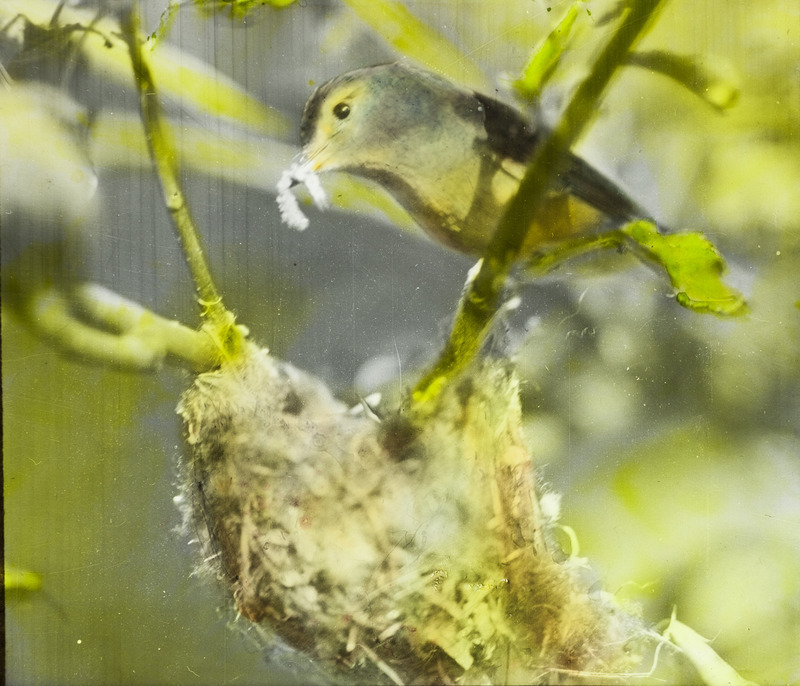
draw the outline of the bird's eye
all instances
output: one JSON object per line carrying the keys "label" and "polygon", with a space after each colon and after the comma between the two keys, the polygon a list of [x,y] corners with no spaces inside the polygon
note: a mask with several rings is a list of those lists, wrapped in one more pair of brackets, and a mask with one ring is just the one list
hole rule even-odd
{"label": "bird's eye", "polygon": [[333,113],[338,119],[342,120],[346,119],[349,115],[351,111],[350,106],[344,102],[340,102],[333,107]]}

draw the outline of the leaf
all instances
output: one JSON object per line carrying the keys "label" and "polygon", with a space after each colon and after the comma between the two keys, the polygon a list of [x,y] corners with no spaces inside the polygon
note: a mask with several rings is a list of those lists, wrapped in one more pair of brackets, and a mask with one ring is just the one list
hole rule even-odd
{"label": "leaf", "polygon": [[515,80],[513,84],[518,93],[525,99],[529,101],[535,100],[541,92],[545,83],[557,65],[563,53],[573,26],[578,14],[578,4],[573,2],[564,17],[547,37],[537,46],[519,78]]}
{"label": "leaf", "polygon": [[678,646],[695,667],[700,675],[704,684],[711,686],[756,686],[753,682],[745,679],[740,675],[729,665],[708,645],[708,641],[688,626],[677,620],[674,611],[669,624],[663,635]]}
{"label": "leaf", "polygon": [[247,17],[249,13],[267,6],[280,9],[294,4],[297,0],[194,0],[194,4],[201,12],[208,13],[220,13],[228,9],[232,19],[241,19]]}
{"label": "leaf", "polygon": [[0,98],[0,158],[2,166],[0,173],[0,205],[5,216],[19,210],[30,219],[21,223],[23,230],[35,235],[33,217],[71,228],[79,227],[93,211],[98,180],[79,138],[86,130],[86,114],[78,104],[56,88],[34,82],[28,83],[15,83],[2,91]]}
{"label": "leaf", "polygon": [[628,64],[660,73],[674,80],[686,88],[709,105],[720,111],[733,107],[739,99],[739,90],[731,77],[725,77],[719,72],[722,66],[718,63],[710,66],[700,63],[701,58],[710,61],[707,56],[695,58],[676,54],[666,51],[655,50],[630,54]]}
{"label": "leaf", "polygon": [[[243,88],[202,60],[171,45],[160,44],[148,54],[161,95],[177,100],[184,106],[192,106],[213,116],[229,118],[259,133],[276,135],[285,133],[289,127],[284,117],[245,92]],[[129,88],[133,81],[128,48],[119,35],[119,24],[109,17],[98,18],[97,11],[63,6],[58,17],[59,25],[48,27],[59,5],[55,0],[4,0],[0,5],[0,25],[5,26],[21,17],[45,30],[69,32],[74,45],[88,61],[92,69]]]}
{"label": "leaf", "polygon": [[714,245],[698,232],[680,233],[661,235],[653,223],[643,220],[631,223],[621,229],[624,234],[634,241],[645,256],[665,269],[672,284],[677,289],[677,302],[686,308],[703,313],[710,313],[721,317],[742,316],[749,310],[746,301],[742,294],[726,285],[721,278],[727,268],[723,258]]}
{"label": "leaf", "polygon": [[405,5],[394,0],[344,0],[345,4],[351,8],[361,20],[393,47],[404,55],[454,81],[477,88],[486,88],[486,78],[482,70],[448,39],[411,13]]}
{"label": "leaf", "polygon": [[[209,175],[258,189],[273,191],[282,170],[287,167],[297,152],[297,148],[272,138],[256,137],[233,127],[222,127],[212,132],[207,126],[190,123],[178,125],[177,121],[171,120],[181,166]],[[148,152],[140,116],[130,112],[104,109],[97,113],[90,129],[91,159],[96,165],[108,167],[137,167],[148,160]]]}

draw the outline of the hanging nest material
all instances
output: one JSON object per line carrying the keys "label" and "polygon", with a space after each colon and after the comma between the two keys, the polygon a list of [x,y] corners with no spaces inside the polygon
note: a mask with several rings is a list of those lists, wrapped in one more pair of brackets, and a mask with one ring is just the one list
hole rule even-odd
{"label": "hanging nest material", "polygon": [[516,377],[504,363],[493,362],[469,371],[412,414],[399,412],[380,420],[365,413],[355,415],[333,397],[322,382],[252,347],[239,360],[198,377],[178,408],[185,421],[191,453],[183,465],[187,528],[200,534],[210,564],[229,585],[239,613],[253,622],[267,625],[290,646],[328,667],[331,677],[399,683],[532,683],[624,673],[640,665],[649,638],[638,619],[620,610],[606,593],[588,591],[591,582],[582,561],[566,558],[550,539],[549,526],[540,511],[533,465],[522,438]]}

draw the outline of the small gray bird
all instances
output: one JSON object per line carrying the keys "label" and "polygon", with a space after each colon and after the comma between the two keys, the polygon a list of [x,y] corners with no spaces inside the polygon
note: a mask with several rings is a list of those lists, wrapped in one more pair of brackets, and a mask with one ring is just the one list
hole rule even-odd
{"label": "small gray bird", "polygon": [[[318,87],[306,104],[299,129],[304,155],[314,172],[339,170],[372,180],[383,186],[433,239],[462,252],[475,255],[482,253],[494,232],[506,203],[514,196],[527,165],[541,139],[542,130],[511,107],[485,95],[455,85],[430,72],[395,62],[348,72]],[[538,245],[619,225],[647,215],[613,183],[574,154],[569,154],[560,176],[553,183],[522,252],[533,251]]]}

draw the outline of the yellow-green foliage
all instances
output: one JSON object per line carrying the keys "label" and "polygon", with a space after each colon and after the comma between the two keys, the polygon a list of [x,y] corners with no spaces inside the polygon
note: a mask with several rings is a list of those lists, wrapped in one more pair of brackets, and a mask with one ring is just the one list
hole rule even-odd
{"label": "yellow-green foliage", "polygon": [[[523,322],[506,313],[490,346],[492,354],[508,353],[505,337],[515,343],[526,438],[544,475],[564,496],[564,521],[574,529],[606,592],[636,599],[648,624],[672,614],[714,642],[711,647],[750,680],[789,683],[800,674],[797,533],[800,497],[798,455],[800,180],[797,14],[796,0],[746,2],[671,0],[634,59],[607,92],[575,150],[615,176],[677,235],[701,231],[727,259],[730,285],[748,296],[750,315],[729,322],[677,309],[662,279],[639,269],[587,278],[566,263],[543,288],[523,289]],[[513,101],[510,83],[565,16],[579,8],[563,51],[545,65],[544,103],[553,113],[566,101],[608,37],[616,2],[434,2],[372,3],[374,30],[354,9],[335,2],[324,16],[312,2],[276,12],[264,2],[217,3],[210,23],[179,24],[194,11],[187,3],[149,55],[159,90],[168,103],[188,188],[200,199],[201,219],[220,289],[266,342],[287,349],[286,320],[304,325],[295,351],[321,368],[348,377],[380,355],[398,361],[400,395],[416,378],[412,360],[434,355],[443,328],[419,324],[425,314],[446,322],[454,303],[437,309],[432,295],[417,316],[400,315],[402,299],[421,298],[425,272],[435,271],[435,292],[454,271],[451,258],[425,243],[396,242],[385,226],[369,234],[349,219],[320,228],[313,241],[286,234],[269,213],[269,190],[296,150],[265,136],[282,136],[309,88],[333,63],[348,68],[404,56]],[[54,683],[201,683],[285,681],[285,673],[264,675],[283,651],[272,646],[268,669],[260,652],[245,650],[217,617],[221,596],[190,575],[197,556],[176,543],[171,493],[180,436],[171,412],[186,378],[169,373],[148,377],[72,363],[29,335],[8,312],[8,283],[4,283],[3,359],[6,558],[42,575],[42,591],[7,596],[8,681]],[[189,321],[197,315],[191,285],[182,273],[147,174],[140,176],[144,146],[121,90],[133,90],[128,55],[112,18],[64,4],[59,25],[48,26],[60,3],[43,0],[6,0],[0,4],[3,40],[21,41],[27,21],[55,40],[68,39],[75,62],[103,83],[90,124],[64,96],[30,99],[29,83],[1,87],[0,106],[12,108],[0,137],[24,152],[2,156],[4,180],[26,158],[37,180],[54,179],[49,193],[36,192],[23,215],[12,215],[3,196],[3,243],[17,218],[33,236],[45,221],[84,220],[85,197],[63,186],[97,172],[108,213],[85,229],[98,251],[73,265],[163,314]],[[477,646],[494,659],[515,627],[504,613],[505,577],[494,570],[475,578],[432,572],[421,585],[437,609],[421,627],[460,668],[474,666]],[[377,191],[339,179],[330,186],[336,206],[362,216]],[[296,84],[286,118],[274,116],[273,83],[284,74]],[[696,664],[709,682],[733,678],[717,662],[699,650]],[[324,250],[349,244],[351,258],[335,266]],[[696,683],[700,674],[687,668],[667,680]],[[150,32],[166,3],[149,3]],[[394,259],[371,261],[367,243]],[[127,193],[135,198],[121,213],[113,203]],[[298,287],[284,285],[302,271],[312,273]],[[386,623],[384,639],[397,638],[402,629]],[[78,99],[85,84],[65,81]],[[518,607],[547,604],[530,595]]]}

